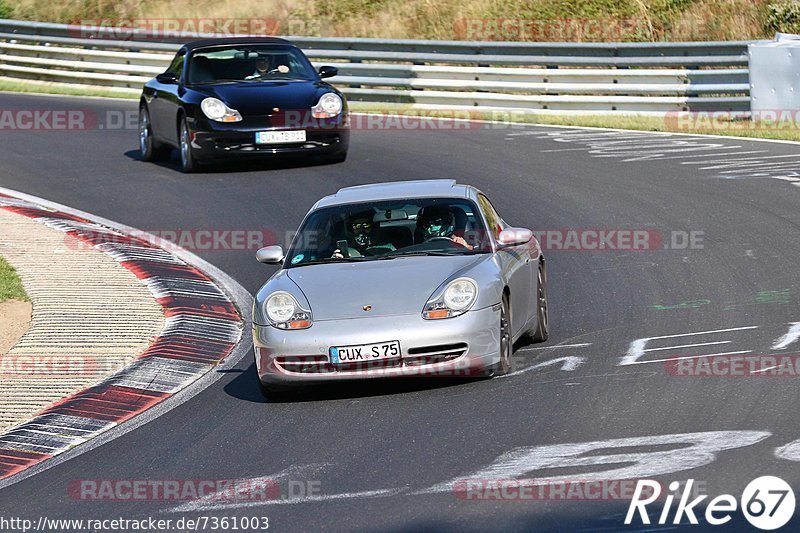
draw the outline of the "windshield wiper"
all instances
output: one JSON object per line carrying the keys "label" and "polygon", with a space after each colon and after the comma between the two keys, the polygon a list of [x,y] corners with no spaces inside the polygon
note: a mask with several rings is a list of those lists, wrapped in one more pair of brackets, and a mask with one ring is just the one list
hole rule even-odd
{"label": "windshield wiper", "polygon": [[374,259],[373,257],[350,257],[346,258],[323,258],[306,261],[298,263],[291,267],[296,267],[317,264],[335,263],[350,262],[357,262],[368,261]]}
{"label": "windshield wiper", "polygon": [[231,83],[240,82],[246,80],[235,79],[221,78],[219,79],[210,80],[208,81],[194,82],[193,85],[206,85],[220,83]]}
{"label": "windshield wiper", "polygon": [[387,254],[393,257],[414,256],[446,256],[469,255],[484,253],[487,253],[484,251],[468,250],[460,251],[456,250],[452,251],[432,250],[427,251],[410,251],[404,252],[400,251]]}

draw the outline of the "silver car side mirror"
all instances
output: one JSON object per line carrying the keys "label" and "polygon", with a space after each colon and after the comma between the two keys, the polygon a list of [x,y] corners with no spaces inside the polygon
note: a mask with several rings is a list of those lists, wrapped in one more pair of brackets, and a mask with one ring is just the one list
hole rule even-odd
{"label": "silver car side mirror", "polygon": [[280,264],[284,258],[284,253],[282,247],[279,245],[274,245],[261,248],[256,252],[256,257],[257,261],[267,264]]}
{"label": "silver car side mirror", "polygon": [[514,227],[503,229],[496,240],[500,246],[513,246],[525,244],[531,240],[533,236],[533,232],[530,229]]}

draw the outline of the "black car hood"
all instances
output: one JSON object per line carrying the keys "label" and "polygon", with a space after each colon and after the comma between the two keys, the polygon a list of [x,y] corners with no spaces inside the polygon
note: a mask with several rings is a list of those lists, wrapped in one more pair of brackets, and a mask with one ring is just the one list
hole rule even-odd
{"label": "black car hood", "polygon": [[275,107],[282,111],[289,110],[303,110],[308,109],[317,103],[318,96],[326,87],[325,83],[312,81],[276,81],[264,82],[254,81],[237,83],[224,83],[212,85],[196,85],[191,88],[205,95],[215,97],[223,101],[228,107],[238,110],[243,116],[254,115],[271,115]]}

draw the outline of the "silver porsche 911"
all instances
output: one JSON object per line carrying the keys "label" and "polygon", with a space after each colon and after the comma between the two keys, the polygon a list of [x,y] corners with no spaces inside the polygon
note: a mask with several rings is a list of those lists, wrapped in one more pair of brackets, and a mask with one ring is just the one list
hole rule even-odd
{"label": "silver porsche 911", "polygon": [[513,342],[527,334],[533,341],[545,341],[549,335],[545,261],[538,243],[529,229],[510,227],[498,214],[487,197],[476,188],[449,180],[427,180],[375,184],[345,188],[318,201],[305,217],[286,254],[280,246],[265,247],[256,252],[258,261],[282,266],[256,294],[253,316],[255,360],[262,391],[270,397],[307,383],[385,377],[420,376],[494,376],[511,371]]}

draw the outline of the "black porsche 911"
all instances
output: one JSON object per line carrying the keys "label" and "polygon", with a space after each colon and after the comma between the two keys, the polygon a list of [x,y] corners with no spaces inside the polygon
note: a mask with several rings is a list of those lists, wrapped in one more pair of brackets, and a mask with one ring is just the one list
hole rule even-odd
{"label": "black porsche 911", "polygon": [[323,79],[337,75],[336,67],[322,65],[317,72],[299,47],[278,37],[210,39],[195,41],[182,46],[165,72],[146,83],[141,96],[139,114],[139,133],[141,157],[146,162],[168,157],[173,147],[179,149],[182,169],[186,172],[196,171],[203,162],[308,153],[321,157],[326,163],[345,161],[350,140],[345,96]]}

